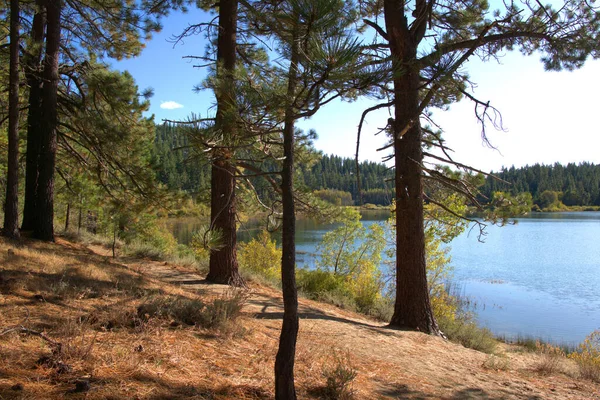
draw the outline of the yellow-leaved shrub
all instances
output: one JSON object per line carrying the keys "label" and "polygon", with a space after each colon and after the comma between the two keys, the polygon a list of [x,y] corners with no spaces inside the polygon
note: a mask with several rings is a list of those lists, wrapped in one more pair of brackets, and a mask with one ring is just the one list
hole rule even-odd
{"label": "yellow-leaved shrub", "polygon": [[586,338],[579,346],[577,351],[568,356],[572,359],[578,364],[581,375],[583,378],[592,380],[596,382],[600,382],[600,329],[593,332],[589,335]]}
{"label": "yellow-leaved shrub", "polygon": [[269,233],[264,229],[258,236],[247,243],[239,244],[238,257],[240,267],[244,270],[251,271],[272,280],[280,278],[282,251],[270,237]]}

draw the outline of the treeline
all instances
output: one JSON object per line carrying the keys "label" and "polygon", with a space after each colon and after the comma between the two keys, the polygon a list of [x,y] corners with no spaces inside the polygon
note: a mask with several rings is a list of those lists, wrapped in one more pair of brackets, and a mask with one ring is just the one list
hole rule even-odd
{"label": "treeline", "polygon": [[193,148],[189,142],[189,136],[185,134],[184,130],[172,125],[166,124],[161,124],[156,126],[156,133],[152,155],[152,159],[156,172],[158,180],[167,186],[169,190],[181,190],[193,195],[206,189],[210,188],[210,164],[199,159],[194,155]]}
{"label": "treeline", "polygon": [[[354,204],[358,204],[359,196],[356,175],[356,166],[354,158],[345,158],[334,155],[324,155],[312,168],[301,168],[301,180],[309,189],[328,196],[327,200],[335,204],[337,199],[335,191],[348,192]],[[362,200],[362,204],[390,205],[393,198],[393,182],[389,181],[393,176],[392,170],[383,164],[370,161],[364,161],[359,164]],[[342,205],[346,205],[348,197],[340,198]]]}
{"label": "treeline", "polygon": [[[157,179],[172,190],[181,190],[194,196],[207,190],[210,186],[210,164],[193,153],[194,147],[189,145],[189,137],[182,128],[172,125],[162,124],[156,126],[156,134],[153,155],[153,163],[156,169]],[[323,155],[312,166],[300,165],[297,172],[297,185],[304,187],[322,199],[331,203],[345,206],[358,204],[359,200],[355,160],[334,155]],[[393,183],[388,180],[392,178],[392,171],[383,164],[370,161],[364,161],[360,164],[360,175],[362,199],[362,204],[390,205],[393,197]],[[260,179],[253,179],[253,185],[261,198],[267,197],[269,190]],[[273,165],[273,171],[277,167]]]}
{"label": "treeline", "polygon": [[551,165],[545,165],[537,164],[520,168],[511,167],[492,174],[509,183],[504,183],[488,176],[480,191],[485,196],[491,199],[492,193],[499,191],[508,192],[514,195],[527,192],[531,193],[534,203],[541,208],[548,208],[559,201],[566,206],[600,206],[600,166],[585,162],[580,164],[570,163],[565,166],[558,163]]}

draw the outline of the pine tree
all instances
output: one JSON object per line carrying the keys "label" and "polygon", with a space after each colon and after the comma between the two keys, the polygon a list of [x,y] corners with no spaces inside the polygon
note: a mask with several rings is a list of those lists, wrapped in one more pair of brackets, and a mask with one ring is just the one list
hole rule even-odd
{"label": "pine tree", "polygon": [[8,155],[7,178],[6,194],[4,208],[4,219],[3,234],[13,239],[18,239],[20,235],[18,227],[18,175],[19,167],[18,163],[19,151],[19,67],[19,47],[20,41],[19,4],[19,0],[10,0],[10,55],[9,88],[9,112]]}
{"label": "pine tree", "polygon": [[[491,10],[488,1],[474,0],[459,2],[418,0],[414,2],[395,0],[361,2],[363,13],[370,15],[383,15],[384,27],[371,20],[365,21],[382,40],[372,45],[375,57],[385,52],[375,63],[388,66],[392,76],[391,87],[385,89],[392,99],[391,103],[381,104],[378,108],[394,106],[394,118],[389,121],[389,132],[395,165],[397,265],[395,310],[390,325],[436,334],[440,333],[432,313],[428,294],[425,264],[425,248],[423,204],[425,199],[424,182],[438,181],[458,191],[471,200],[475,200],[470,187],[427,166],[423,161],[425,157],[452,164],[453,160],[424,151],[424,145],[445,149],[439,133],[422,124],[421,116],[433,107],[444,107],[464,96],[475,102],[478,119],[482,122],[493,120],[489,114],[495,111],[487,102],[479,100],[468,91],[469,80],[462,68],[467,60],[473,56],[489,59],[504,50],[520,49],[525,55],[540,51],[545,68],[552,70],[580,68],[589,56],[598,56],[599,12],[583,0],[566,1],[563,6],[557,9],[527,0],[509,3],[501,10]],[[379,85],[377,94],[383,89]],[[453,165],[463,168],[462,164]]]}

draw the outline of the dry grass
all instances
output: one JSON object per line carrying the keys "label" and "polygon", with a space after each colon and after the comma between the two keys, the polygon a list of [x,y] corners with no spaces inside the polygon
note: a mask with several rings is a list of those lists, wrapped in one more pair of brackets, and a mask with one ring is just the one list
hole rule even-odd
{"label": "dry grass", "polygon": [[566,355],[563,350],[556,346],[546,343],[540,343],[539,340],[536,344],[537,352],[540,356],[539,361],[535,368],[538,373],[546,375],[556,373],[561,371],[561,367],[566,358]]}
{"label": "dry grass", "polygon": [[[88,398],[132,398],[134,394],[141,398],[269,398],[268,392],[251,379],[233,385],[221,376],[234,376],[238,357],[236,338],[238,327],[227,324],[238,317],[244,298],[243,294],[223,294],[201,299],[197,294],[147,277],[141,269],[136,272],[105,257],[93,254],[83,247],[59,240],[59,245],[28,242],[26,247],[14,248],[0,241],[0,360],[0,398],[62,398],[65,394],[76,390],[76,381],[83,377],[89,381]],[[198,327],[170,326],[169,321],[158,318],[149,320],[140,316],[139,309],[149,299],[173,300],[174,304],[203,305],[203,321],[208,329]],[[222,353],[224,335],[231,342]],[[223,328],[225,335],[216,334]],[[42,333],[47,340],[35,334]]]}
{"label": "dry grass", "polygon": [[[220,285],[204,285],[192,268],[150,261],[111,258],[91,252],[86,247],[59,240],[56,244],[28,242],[17,249],[0,238],[0,398],[39,399],[85,398],[92,399],[273,399],[273,363],[277,352],[282,310],[279,290],[255,286],[250,296],[233,294]],[[488,398],[518,398],[528,395],[544,398],[592,399],[600,388],[589,381],[577,381],[577,392],[572,392],[573,379],[562,376],[530,378],[536,354],[511,354],[511,370],[483,367],[487,355],[418,332],[400,332],[382,328],[380,324],[357,314],[313,301],[300,299],[302,324],[297,347],[295,373],[298,398],[341,398],[370,399],[393,398],[468,398],[473,387],[480,388]],[[155,312],[145,308],[153,303]],[[215,321],[235,321],[223,325]],[[239,315],[233,319],[222,315]]]}

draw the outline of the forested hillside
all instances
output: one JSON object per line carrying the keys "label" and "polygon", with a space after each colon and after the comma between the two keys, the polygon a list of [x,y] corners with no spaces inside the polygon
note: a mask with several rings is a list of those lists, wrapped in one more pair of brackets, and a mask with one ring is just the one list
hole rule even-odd
{"label": "forested hillside", "polygon": [[600,166],[589,163],[570,163],[564,166],[556,162],[554,165],[543,165],[537,164],[520,168],[512,167],[493,174],[510,184],[501,182],[490,177],[486,179],[485,183],[480,189],[483,195],[490,198],[492,193],[496,191],[509,192],[514,195],[525,192],[531,193],[535,204],[543,208],[550,206],[556,201],[560,201],[567,206],[583,206],[600,205]]}
{"label": "forested hillside", "polygon": [[[158,180],[166,185],[170,189],[178,189],[194,195],[210,187],[210,167],[207,161],[195,156],[189,144],[189,140],[183,129],[170,125],[163,124],[156,126],[156,135],[153,156],[153,162],[156,168]],[[302,186],[311,191],[316,191],[320,197],[333,203],[340,202],[344,205],[358,204],[358,193],[355,160],[334,155],[324,155],[311,168],[303,164],[299,167],[297,185]],[[393,196],[393,182],[388,181],[392,178],[392,172],[383,164],[364,160],[360,165],[360,171],[362,198],[363,202],[380,205],[389,205]],[[257,179],[254,185],[263,199],[266,195],[268,188],[263,188],[264,183]]]}
{"label": "forested hillside", "polygon": [[[520,168],[505,168],[493,175],[508,183],[489,177],[480,189],[481,199],[485,204],[485,198],[491,198],[493,192],[500,191],[515,194],[530,192],[536,205],[545,209],[558,200],[567,206],[600,206],[600,166],[589,163],[570,163],[564,166],[556,162],[553,166],[537,164]],[[181,129],[166,125],[157,125],[153,160],[157,168],[157,178],[171,189],[179,189],[191,194],[202,192],[210,186],[210,176],[208,163],[193,157],[188,144],[188,139]],[[348,205],[359,204],[355,160],[334,155],[324,155],[311,167],[300,165],[297,184],[302,185],[322,198],[335,204]],[[393,196],[392,170],[383,164],[364,160],[360,165],[360,174],[362,198],[362,204],[390,205]]]}
{"label": "forested hillside", "polygon": [[[322,193],[326,190],[336,190],[350,193],[354,204],[358,203],[358,192],[355,160],[351,158],[344,158],[334,155],[325,155],[311,168],[301,168],[302,180],[306,186],[312,190],[318,190]],[[383,164],[364,160],[360,164],[360,174],[362,197],[363,204],[368,203],[380,205],[389,205],[393,196],[393,182],[389,180],[393,177],[391,170]]]}
{"label": "forested hillside", "polygon": [[156,168],[158,180],[166,185],[171,190],[181,190],[191,194],[198,193],[202,188],[206,189],[210,187],[210,166],[208,162],[199,159],[193,156],[188,137],[183,130],[171,125],[166,124],[156,125],[156,135],[154,143],[153,158],[153,163]]}

